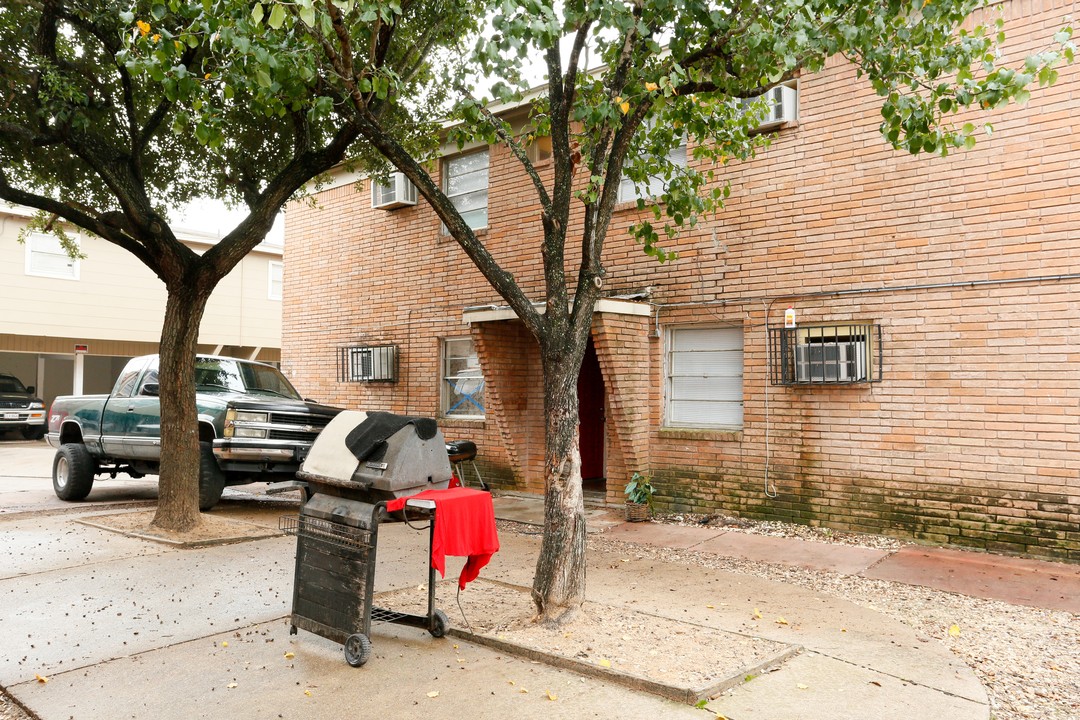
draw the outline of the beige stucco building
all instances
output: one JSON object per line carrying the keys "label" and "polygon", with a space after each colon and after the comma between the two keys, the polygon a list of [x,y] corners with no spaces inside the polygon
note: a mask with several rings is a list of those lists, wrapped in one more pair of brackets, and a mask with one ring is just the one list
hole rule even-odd
{"label": "beige stucco building", "polygon": [[[157,352],[166,299],[164,284],[132,255],[96,236],[74,232],[85,258],[74,261],[63,254],[55,237],[32,233],[23,244],[17,241],[33,212],[29,208],[0,204],[0,303],[5,308],[0,318],[0,371],[13,373],[27,385],[34,385],[47,404],[59,394],[108,392],[124,363],[133,356]],[[276,362],[280,359],[282,251],[280,245],[262,244],[246,257],[221,283],[210,298],[199,336],[200,351]],[[177,235],[199,253],[216,243],[216,234],[186,230]]]}

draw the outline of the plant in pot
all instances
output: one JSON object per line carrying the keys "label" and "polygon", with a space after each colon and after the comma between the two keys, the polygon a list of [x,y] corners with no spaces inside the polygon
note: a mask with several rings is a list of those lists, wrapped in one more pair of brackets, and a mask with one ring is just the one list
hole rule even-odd
{"label": "plant in pot", "polygon": [[652,485],[650,476],[635,472],[625,487],[626,503],[626,519],[630,522],[648,521],[653,500],[654,489]]}

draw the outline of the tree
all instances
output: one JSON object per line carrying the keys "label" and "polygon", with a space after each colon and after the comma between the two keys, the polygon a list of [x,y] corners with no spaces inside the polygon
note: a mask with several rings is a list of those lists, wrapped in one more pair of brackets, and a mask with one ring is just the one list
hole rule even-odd
{"label": "tree", "polygon": [[[400,42],[408,20],[397,3],[344,0],[271,0],[272,13],[290,13],[289,29],[312,44],[320,76],[340,90],[361,136],[415,184],[459,245],[537,339],[543,369],[546,422],[545,530],[532,591],[540,620],[557,623],[571,617],[585,596],[585,525],[577,438],[578,410],[575,385],[604,278],[602,251],[623,176],[639,184],[664,183],[656,203],[638,202],[652,211],[630,229],[645,251],[662,263],[673,259],[661,243],[722,205],[728,187],[714,183],[713,167],[752,156],[768,137],[753,133],[756,99],[779,84],[821,68],[828,57],[842,54],[882,97],[882,134],[896,149],[944,154],[975,143],[975,124],[949,124],[954,113],[1026,100],[1029,86],[1053,83],[1055,62],[1074,58],[1069,27],[1055,35],[1056,48],[1028,58],[1016,68],[1001,67],[997,52],[1003,39],[1000,22],[963,30],[968,15],[988,4],[975,0],[780,0],[776,2],[696,0],[529,0],[490,2],[485,11],[488,26],[469,57],[447,63],[444,83],[458,95],[447,116],[458,123],[447,133],[461,144],[476,140],[506,145],[532,181],[544,237],[539,251],[544,269],[543,313],[497,260],[424,168],[428,156],[411,153],[401,132],[445,110],[412,102],[382,58]],[[490,111],[491,103],[473,91],[469,78],[494,80],[489,99],[529,108],[532,128],[524,135]],[[531,136],[551,136],[554,181],[546,185],[525,152]],[[671,161],[668,153],[688,138],[696,162],[688,167]],[[544,86],[530,92],[527,66],[533,59],[543,64]],[[403,113],[392,120],[374,111],[387,102]],[[591,54],[603,63],[596,69],[586,68],[584,57]],[[577,237],[579,250],[568,252],[570,238]],[[572,261],[577,275],[567,276]]]}
{"label": "tree", "polygon": [[[64,230],[72,226],[100,236],[133,254],[166,284],[167,300],[160,344],[161,432],[160,501],[153,525],[169,530],[182,531],[198,524],[198,438],[193,373],[199,326],[208,298],[219,281],[264,238],[280,208],[310,181],[348,158],[363,163],[365,155],[352,115],[336,112],[337,91],[328,94],[302,47],[286,34],[275,38],[281,6],[275,6],[264,24],[261,5],[223,1],[11,0],[0,7],[0,94],[0,199],[40,210],[35,226],[58,233],[71,253],[78,250]],[[473,7],[448,1],[398,12],[419,32],[402,40],[412,48],[409,56],[383,54],[377,59],[404,92],[419,96],[428,80],[426,58],[435,43],[455,44],[454,18],[473,16]],[[168,210],[196,196],[220,197],[243,205],[249,214],[215,246],[200,256],[177,240],[167,218]],[[392,118],[397,108],[375,101],[368,106],[376,117]],[[403,132],[400,140],[418,153],[424,149]]]}

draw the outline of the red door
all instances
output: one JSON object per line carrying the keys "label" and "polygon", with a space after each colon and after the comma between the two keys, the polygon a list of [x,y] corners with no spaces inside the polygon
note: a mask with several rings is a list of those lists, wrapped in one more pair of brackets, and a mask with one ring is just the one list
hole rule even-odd
{"label": "red door", "polygon": [[580,420],[579,439],[582,467],[582,479],[587,482],[586,489],[602,489],[605,475],[604,458],[605,419],[604,414],[604,386],[602,374],[593,342],[590,337],[578,379],[579,416]]}

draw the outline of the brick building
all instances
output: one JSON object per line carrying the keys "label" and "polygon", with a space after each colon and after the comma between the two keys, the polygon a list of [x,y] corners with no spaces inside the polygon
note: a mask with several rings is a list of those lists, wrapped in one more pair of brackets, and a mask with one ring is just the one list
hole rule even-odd
{"label": "brick building", "polygon": [[[679,238],[677,263],[658,265],[627,237],[626,227],[641,215],[632,201],[618,207],[605,249],[606,297],[597,308],[581,381],[583,474],[593,497],[618,502],[633,470],[651,472],[662,508],[787,520],[992,550],[1080,560],[1080,95],[1080,65],[1064,67],[1056,86],[1035,91],[1029,104],[987,115],[995,130],[973,150],[944,157],[915,157],[890,149],[878,133],[880,102],[846,62],[836,59],[780,96],[771,146],[751,161],[721,169],[733,186],[727,208]],[[310,206],[295,205],[287,214],[283,322],[283,367],[303,392],[351,407],[438,416],[446,438],[477,441],[484,477],[503,489],[543,492],[542,376],[534,342],[424,204],[374,209],[368,181],[343,175]],[[453,189],[497,259],[537,301],[543,300],[538,211],[528,180],[504,147],[448,153],[434,171]],[[1013,58],[1044,48],[1077,2],[1026,1],[1001,4]],[[409,198],[402,187],[376,200]],[[788,308],[795,314],[795,328],[784,328]]]}

